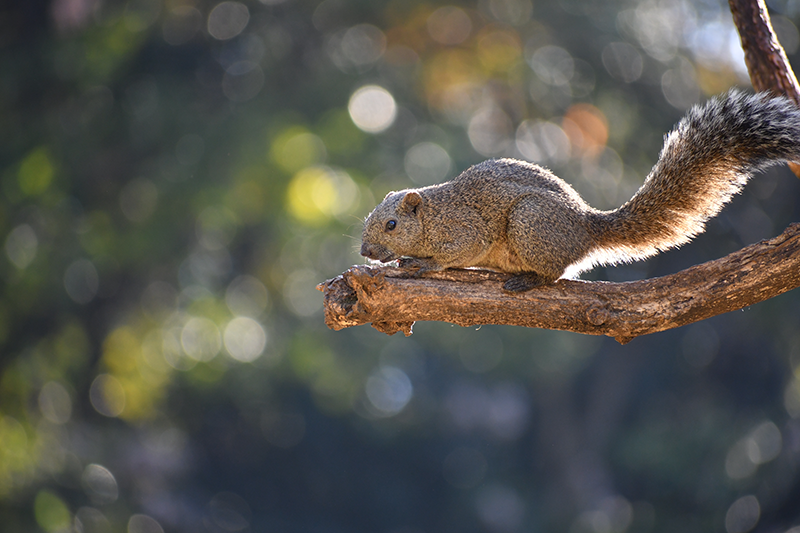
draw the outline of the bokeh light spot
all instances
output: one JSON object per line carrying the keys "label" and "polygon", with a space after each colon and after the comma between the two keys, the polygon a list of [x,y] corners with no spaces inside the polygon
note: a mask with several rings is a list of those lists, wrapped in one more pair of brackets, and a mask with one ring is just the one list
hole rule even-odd
{"label": "bokeh light spot", "polygon": [[142,340],[141,345],[142,362],[152,371],[164,375],[169,374],[170,368],[164,357],[163,348],[164,340],[162,330],[156,329],[147,333]]}
{"label": "bokeh light spot", "polygon": [[301,128],[291,126],[279,134],[271,144],[270,153],[271,159],[287,172],[296,172],[304,168],[324,162],[326,157],[326,146],[319,137]]}
{"label": "bokeh light spot", "polygon": [[245,102],[252,99],[260,92],[263,87],[265,79],[264,73],[261,67],[257,64],[251,61],[240,61],[227,68],[223,77],[222,84],[223,93],[230,101],[238,103]]}
{"label": "bokeh light spot", "polygon": [[270,302],[268,291],[262,282],[253,276],[243,275],[234,279],[228,286],[225,293],[225,301],[229,309],[234,315],[241,316],[257,317],[265,311]]}
{"label": "bokeh light spot", "polygon": [[725,520],[725,526],[727,533],[746,533],[754,528],[759,521],[761,511],[758,499],[753,495],[748,495],[740,498],[733,502],[726,513]]}
{"label": "bokeh light spot", "polygon": [[523,156],[531,161],[544,164],[551,163],[557,164],[566,162],[569,158],[571,153],[571,144],[570,139],[561,127],[551,122],[525,120],[518,126],[516,133],[516,147]]}
{"label": "bokeh light spot", "polygon": [[106,468],[97,464],[89,464],[84,470],[81,478],[82,484],[87,495],[95,505],[104,505],[112,503],[116,501],[119,495],[118,484],[113,474]]}
{"label": "bokeh light spot", "polygon": [[489,0],[489,7],[493,16],[500,21],[513,26],[519,26],[529,21],[532,15],[533,7],[531,0]]}
{"label": "bokeh light spot", "polygon": [[117,417],[122,413],[125,407],[126,399],[125,391],[120,381],[110,374],[100,374],[92,382],[89,393],[91,403],[97,412],[108,417]]}
{"label": "bokeh light spot", "polygon": [[74,523],[74,529],[69,532],[82,533],[111,533],[113,530],[110,522],[106,516],[99,510],[93,507],[84,506],[79,508],[75,514]]}
{"label": "bokeh light spot", "polygon": [[749,459],[755,464],[760,465],[772,461],[779,455],[782,448],[782,435],[780,429],[776,426],[774,422],[767,420],[758,425],[747,437],[747,454]]}
{"label": "bokeh light spot", "polygon": [[751,476],[755,473],[757,466],[750,458],[748,454],[747,441],[739,441],[731,447],[726,456],[725,465],[725,471],[729,478],[734,479],[743,479]]}
{"label": "bokeh light spot", "polygon": [[452,159],[446,150],[439,145],[431,142],[422,142],[413,146],[407,151],[404,162],[405,169],[412,181],[419,185],[429,185],[442,181],[449,174],[452,167]]}
{"label": "bokeh light spot", "polygon": [[101,362],[108,370],[109,374],[117,380],[124,391],[124,413],[120,414],[127,420],[141,419],[150,417],[154,413],[155,407],[161,396],[161,388],[165,381],[164,373],[166,369],[164,363],[159,366],[153,363],[152,353],[147,355],[151,360],[149,364],[145,358],[145,351],[153,351],[153,342],[147,337],[149,345],[145,348],[142,343],[139,332],[128,326],[121,326],[112,331],[103,342],[103,351]]}
{"label": "bokeh light spot", "polygon": [[557,46],[549,45],[538,49],[531,54],[528,59],[529,64],[539,79],[546,84],[556,86],[563,86],[567,85],[574,75],[575,69],[574,61],[570,53],[563,48]]}
{"label": "bokeh light spot", "polygon": [[233,358],[241,362],[251,362],[258,358],[262,353],[265,347],[267,339],[263,326],[259,322],[249,317],[241,316],[235,318],[228,323],[224,331],[224,343],[227,351]]}
{"label": "bokeh light spot", "polygon": [[309,224],[322,224],[330,218],[345,214],[354,206],[359,196],[358,188],[348,174],[342,170],[325,167],[309,167],[297,173],[293,178],[288,187],[288,207],[291,214],[298,219]]}
{"label": "bokeh light spot", "polygon": [[165,362],[170,366],[178,370],[184,371],[191,370],[197,364],[197,360],[186,356],[181,344],[181,336],[183,331],[181,327],[170,327],[161,331],[161,353]]}
{"label": "bokeh light spot", "polygon": [[366,380],[365,389],[367,397],[373,406],[384,416],[393,416],[403,410],[413,396],[413,386],[406,373],[395,367],[381,367]]}
{"label": "bokeh light spot", "polygon": [[783,442],[781,431],[772,421],[766,420],[758,425],[743,438],[735,443],[726,454],[725,468],[727,475],[732,479],[742,479],[752,476],[756,471],[759,465],[772,461],[778,456],[782,448]]}
{"label": "bokeh light spot", "polygon": [[386,38],[380,29],[370,24],[358,24],[348,29],[344,34],[341,40],[340,46],[343,53],[349,61],[358,66],[369,65],[378,60],[384,53],[386,46]]}
{"label": "bokeh light spot", "polygon": [[460,48],[453,48],[444,50],[425,62],[425,88],[431,105],[439,109],[445,110],[454,122],[462,123],[465,117],[469,117],[479,103],[475,94],[480,92],[480,86],[483,76],[480,72],[478,63],[473,55]]}
{"label": "bokeh light spot", "polygon": [[300,317],[308,317],[313,315],[320,311],[322,307],[322,300],[319,293],[315,288],[316,284],[320,282],[320,276],[315,271],[308,269],[301,269],[293,272],[288,276],[284,283],[282,290],[284,299],[290,310]]}
{"label": "bokeh light spot", "polygon": [[99,277],[96,269],[93,263],[87,259],[79,259],[70,264],[65,271],[63,281],[66,292],[72,300],[79,304],[86,304],[92,301],[96,295],[99,287]]}
{"label": "bokeh light spot", "polygon": [[444,6],[434,11],[427,19],[427,28],[430,35],[434,40],[442,44],[449,45],[454,45],[459,44],[466,40],[472,30],[472,23],[468,15],[460,8],[453,6]]}
{"label": "bokeh light spot", "polygon": [[567,111],[562,122],[562,127],[569,138],[572,146],[580,150],[582,155],[593,156],[598,154],[606,145],[608,138],[608,122],[604,114],[597,108],[589,104],[582,103],[571,106]]}
{"label": "bokeh light spot", "polygon": [[601,54],[603,65],[611,76],[626,83],[630,83],[637,80],[641,77],[643,70],[643,60],[641,55],[634,47],[627,43],[619,42],[607,44]]}
{"label": "bokeh light spot", "polygon": [[484,107],[476,112],[469,122],[468,131],[469,140],[477,152],[485,156],[499,156],[510,146],[513,132],[511,121],[504,111],[494,105]]}
{"label": "bokeh light spot", "polygon": [[628,530],[634,516],[634,512],[633,507],[628,500],[621,496],[610,496],[600,501],[598,505],[592,509],[583,512],[576,518],[570,531],[591,532],[621,533]]}
{"label": "bokeh light spot", "polygon": [[164,533],[163,529],[157,521],[151,517],[143,514],[134,514],[129,518],[127,529],[127,533]]}
{"label": "bokeh light spot", "polygon": [[691,106],[699,102],[701,94],[694,65],[686,59],[682,58],[677,67],[664,72],[661,78],[661,86],[662,92],[666,100],[675,108],[681,110],[687,109]]}
{"label": "bokeh light spot", "polygon": [[213,8],[208,17],[208,31],[211,36],[219,40],[228,40],[233,38],[240,34],[248,24],[250,16],[248,8],[242,3],[230,1],[226,1],[219,4]]}
{"label": "bokeh light spot", "polygon": [[506,31],[493,31],[483,36],[478,43],[478,57],[481,64],[486,68],[499,73],[504,73],[510,70],[518,61],[521,56],[521,46],[518,35],[514,32]]}
{"label": "bokeh light spot", "polygon": [[21,192],[28,196],[40,195],[48,189],[55,174],[55,168],[49,150],[44,147],[39,147],[31,151],[23,160],[20,165],[18,173],[18,181]]}
{"label": "bokeh light spot", "polygon": [[58,424],[64,424],[69,421],[72,411],[72,403],[70,395],[63,385],[53,381],[45,384],[40,391],[38,399],[40,410],[45,418],[51,422]]}
{"label": "bokeh light spot", "polygon": [[187,356],[197,361],[209,361],[215,357],[221,348],[221,338],[219,330],[214,322],[206,318],[200,317],[193,317],[187,321],[181,332],[181,345]]}
{"label": "bokeh light spot", "polygon": [[6,254],[10,261],[19,269],[25,269],[34,259],[37,253],[38,247],[38,240],[35,232],[31,226],[27,224],[21,224],[13,229],[8,235],[5,242],[5,248]]}
{"label": "bokeh light spot", "polygon": [[41,490],[35,497],[33,510],[36,521],[40,527],[49,533],[68,530],[71,520],[71,515],[68,508],[62,499],[49,490]]}
{"label": "bokeh light spot", "polygon": [[394,122],[397,112],[397,106],[391,93],[382,87],[375,85],[367,85],[356,90],[349,100],[348,109],[351,119],[358,128],[369,133],[379,133],[390,127]]}
{"label": "bokeh light spot", "polygon": [[18,459],[24,458],[28,452],[29,441],[27,433],[24,427],[16,418],[7,415],[0,418],[0,452],[5,455]]}
{"label": "bokeh light spot", "polygon": [[791,418],[800,418],[800,382],[796,376],[793,379],[789,380],[784,391],[784,407]]}

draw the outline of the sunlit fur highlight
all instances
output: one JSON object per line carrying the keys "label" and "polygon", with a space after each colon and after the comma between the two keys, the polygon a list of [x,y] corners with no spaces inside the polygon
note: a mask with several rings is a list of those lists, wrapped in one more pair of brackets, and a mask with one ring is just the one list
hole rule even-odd
{"label": "sunlit fur highlight", "polygon": [[594,212],[595,225],[602,228],[589,255],[569,269],[572,275],[594,266],[641,260],[665,250],[685,244],[704,231],[706,222],[717,214],[744,186],[754,173],[783,162],[800,160],[800,110],[786,98],[771,98],[765,94],[749,95],[732,90],[726,97],[714,98],[702,106],[694,106],[666,138],[658,161],[637,193],[620,208],[607,212]]}

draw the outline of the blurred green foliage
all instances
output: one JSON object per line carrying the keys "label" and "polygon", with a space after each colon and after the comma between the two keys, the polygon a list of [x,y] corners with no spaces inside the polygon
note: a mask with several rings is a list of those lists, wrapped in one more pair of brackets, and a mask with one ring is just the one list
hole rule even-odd
{"label": "blurred green foliage", "polygon": [[[618,346],[611,340],[564,333],[496,327],[474,329],[419,323],[412,338],[389,338],[365,327],[334,333],[324,328],[316,284],[363,260],[358,255],[361,220],[388,190],[439,182],[485,157],[518,156],[549,166],[599,208],[616,207],[636,190],[657,156],[662,136],[690,105],[748,80],[726,3],[719,0],[687,1],[482,0],[449,4],[372,0],[37,0],[0,6],[0,236],[0,531],[9,532],[145,533],[270,531],[404,533],[562,531],[577,533],[745,531],[786,532],[800,526],[800,299],[793,292],[749,309]],[[673,272],[775,234],[797,217],[800,186],[783,168],[758,177],[693,244],[640,264],[591,272],[590,278],[624,280]],[[791,58],[798,51],[800,4],[793,0],[769,2],[776,29]]]}

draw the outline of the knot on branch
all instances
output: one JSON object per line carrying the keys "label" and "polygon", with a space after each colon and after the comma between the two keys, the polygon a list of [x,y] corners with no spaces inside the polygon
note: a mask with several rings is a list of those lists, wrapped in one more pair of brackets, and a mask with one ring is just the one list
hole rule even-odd
{"label": "knot on branch", "polygon": [[597,326],[601,326],[607,321],[610,316],[610,314],[607,309],[598,306],[594,306],[589,308],[587,312],[587,319],[590,324]]}
{"label": "knot on branch", "polygon": [[380,320],[375,318],[373,306],[369,304],[375,296],[380,294],[386,280],[386,267],[372,267],[365,265],[357,265],[349,268],[342,274],[317,285],[317,290],[323,291],[325,323],[328,327],[336,331],[349,327],[370,322],[375,329],[389,335],[402,332],[409,337],[412,333],[413,321]]}

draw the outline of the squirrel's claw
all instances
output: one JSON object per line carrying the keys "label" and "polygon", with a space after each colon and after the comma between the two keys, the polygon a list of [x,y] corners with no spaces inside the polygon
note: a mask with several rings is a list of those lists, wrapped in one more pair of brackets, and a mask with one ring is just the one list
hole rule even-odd
{"label": "squirrel's claw", "polygon": [[401,268],[407,268],[422,267],[419,263],[419,259],[410,257],[401,257],[398,261],[398,266]]}

